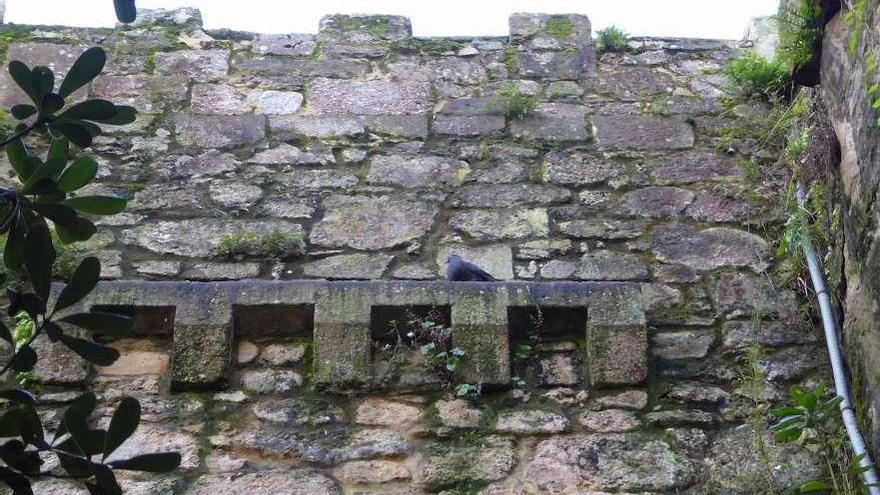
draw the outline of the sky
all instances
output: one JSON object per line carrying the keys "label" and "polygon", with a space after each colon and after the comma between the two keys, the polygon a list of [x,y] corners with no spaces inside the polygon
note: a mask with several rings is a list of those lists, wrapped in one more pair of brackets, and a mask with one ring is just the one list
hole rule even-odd
{"label": "sky", "polygon": [[[659,36],[740,39],[751,17],[773,14],[778,6],[779,0],[592,0],[245,0],[138,0],[138,8],[171,8],[189,6],[201,9],[206,29],[225,28],[264,33],[312,33],[317,31],[318,21],[324,15],[332,13],[376,13],[405,15],[411,19],[415,36],[484,36],[508,34],[507,19],[511,12],[579,13],[589,15],[595,30],[613,24],[636,36]],[[112,26],[115,21],[111,0],[6,0],[6,22],[25,24],[51,24],[81,26]]]}

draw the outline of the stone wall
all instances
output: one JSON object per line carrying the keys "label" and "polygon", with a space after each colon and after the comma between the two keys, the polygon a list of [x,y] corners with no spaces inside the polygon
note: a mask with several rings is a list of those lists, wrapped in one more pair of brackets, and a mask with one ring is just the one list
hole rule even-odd
{"label": "stone wall", "polygon": [[864,26],[855,36],[857,43],[854,53],[848,53],[853,28],[844,21],[844,12],[840,13],[827,25],[822,54],[821,93],[829,109],[829,117],[840,145],[841,159],[833,178],[840,183],[841,197],[836,198],[842,207],[843,219],[839,242],[844,255],[843,282],[840,296],[844,313],[843,333],[852,372],[873,428],[875,460],[880,451],[880,378],[880,332],[877,325],[878,305],[880,298],[880,272],[878,266],[880,247],[880,209],[877,202],[877,192],[880,185],[880,134],[877,123],[877,111],[871,108],[873,98],[866,92],[869,86],[880,81],[880,75],[870,67],[878,62],[877,46],[880,41],[880,4],[875,0],[866,3]]}
{"label": "stone wall", "polygon": [[[88,89],[93,95],[137,106],[140,120],[99,139],[94,151],[101,163],[99,189],[131,197],[128,212],[102,221],[98,238],[72,256],[96,252],[112,280],[90,304],[132,312],[137,320],[137,337],[115,342],[124,355],[115,366],[93,370],[47,342],[39,347],[43,365],[33,375],[48,410],[60,409],[84,383],[94,386],[107,408],[124,393],[142,399],[145,423],[122,455],[170,447],[184,452],[183,470],[165,479],[125,477],[125,487],[140,494],[296,494],[755,493],[770,482],[782,487],[812,472],[810,459],[774,444],[765,427],[764,408],[782,399],[789,384],[820,377],[823,360],[814,336],[801,320],[797,295],[772,283],[769,233],[779,224],[774,183],[755,189],[744,180],[734,149],[719,149],[718,132],[755,108],[724,108],[722,66],[741,49],[734,41],[631,38],[628,54],[596,54],[586,16],[514,14],[509,39],[416,39],[405,18],[332,16],[322,21],[320,34],[271,36],[202,29],[196,10],[142,14],[138,25],[114,30],[3,26],[10,39],[7,58],[49,65],[62,74],[82,48],[97,43],[109,52],[109,70]],[[395,371],[386,355],[389,330],[400,307],[415,313],[432,307],[466,353],[452,385],[414,353],[412,367]],[[506,283],[479,285],[434,283],[450,251],[481,264]],[[508,118],[490,101],[511,83],[538,104],[526,118]],[[5,105],[20,97],[5,74],[0,77],[0,98]],[[61,481],[42,481],[37,493],[72,493]],[[454,397],[457,383],[482,388],[480,396]],[[373,281],[225,280],[252,279],[386,279]],[[594,299],[605,290],[622,290],[626,297]],[[767,350],[760,356],[748,353],[756,342]]]}

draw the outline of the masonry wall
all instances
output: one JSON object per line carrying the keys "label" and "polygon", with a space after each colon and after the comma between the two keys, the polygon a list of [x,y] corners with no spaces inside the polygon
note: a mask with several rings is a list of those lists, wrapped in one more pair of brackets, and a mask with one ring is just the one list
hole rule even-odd
{"label": "masonry wall", "polygon": [[[509,38],[412,39],[408,20],[396,16],[327,17],[317,35],[268,35],[203,30],[196,10],[141,14],[139,24],[114,30],[3,26],[10,40],[6,57],[65,71],[85,46],[105,46],[110,67],[87,91],[138,107],[139,121],[99,139],[93,151],[101,162],[99,189],[132,198],[126,213],[101,221],[99,237],[71,255],[98,254],[108,279],[167,281],[144,292],[111,289],[102,304],[136,308],[139,337],[116,343],[124,357],[114,367],[92,370],[46,343],[39,352],[63,358],[35,371],[45,405],[61,407],[85,382],[96,387],[107,404],[128,393],[142,398],[147,423],[129,447],[133,452],[172,447],[184,452],[183,470],[168,479],[126,478],[139,493],[451,494],[598,493],[755,493],[770,465],[780,465],[768,481],[783,487],[812,473],[811,460],[773,444],[762,423],[764,407],[781,400],[789,384],[818,378],[824,361],[814,335],[801,321],[798,296],[773,282],[770,237],[780,222],[775,203],[778,184],[747,185],[737,164],[739,146],[720,146],[722,130],[762,107],[724,107],[722,66],[742,49],[737,42],[677,39],[630,39],[628,54],[597,54],[586,16],[514,14]],[[435,280],[451,251],[480,264],[500,279],[539,282],[580,281],[626,287],[630,296],[604,315],[622,352],[602,352],[585,328],[601,314],[591,299],[568,313],[542,308],[561,331],[536,336],[530,357],[515,356],[516,326],[534,329],[535,303],[510,312],[483,292],[466,312],[451,303],[450,318],[470,326],[478,348],[491,348],[510,369],[479,397],[458,398],[424,367],[391,384],[376,379],[383,332],[372,329],[369,306],[418,287],[389,280]],[[330,282],[314,293],[251,283],[170,284],[174,282],[252,279],[381,279],[366,296]],[[320,388],[320,358],[332,354],[366,379],[354,386]],[[508,84],[538,101],[526,118],[507,118],[491,101]],[[641,374],[596,386],[596,372],[610,376],[640,359],[646,359]],[[615,310],[635,300],[640,323],[622,326]],[[5,73],[0,78],[0,101],[10,105],[21,97]],[[313,314],[281,305],[310,293]],[[70,493],[61,482],[45,481],[41,493]],[[426,285],[451,301],[455,287]],[[754,342],[767,353],[747,359]],[[759,387],[743,379],[760,370]]]}

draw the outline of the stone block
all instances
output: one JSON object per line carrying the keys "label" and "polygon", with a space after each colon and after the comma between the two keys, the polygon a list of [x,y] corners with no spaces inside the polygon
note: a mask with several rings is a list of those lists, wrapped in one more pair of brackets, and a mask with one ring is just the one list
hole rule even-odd
{"label": "stone block", "polygon": [[355,254],[333,256],[308,263],[303,266],[304,276],[331,279],[380,279],[394,257],[389,255],[381,254],[370,254],[361,253]]}
{"label": "stone block", "polygon": [[365,132],[365,126],[362,118],[354,116],[300,116],[269,116],[269,129],[272,134],[278,134],[282,136],[301,137],[323,139],[354,136]]}
{"label": "stone block", "polygon": [[528,138],[555,141],[582,141],[589,138],[589,133],[586,126],[586,110],[583,106],[560,103],[544,103],[539,105],[532,114],[525,118],[511,121],[510,127],[512,136],[519,138]]}
{"label": "stone block", "polygon": [[750,267],[758,272],[766,266],[770,255],[768,242],[754,234],[730,228],[712,228],[699,231],[689,225],[673,224],[655,229],[650,247],[659,261],[681,264],[697,270],[709,270],[722,267]]}
{"label": "stone block", "polygon": [[684,149],[691,148],[694,143],[694,134],[691,125],[682,118],[638,115],[596,115],[594,119],[595,136],[599,146],[603,148],[614,148],[644,150],[657,150]]}
{"label": "stone block", "polygon": [[382,197],[350,196],[331,196],[322,205],[326,212],[323,218],[312,228],[311,243],[327,247],[341,247],[345,246],[365,250],[374,250],[398,246],[417,239],[426,233],[432,227],[438,208],[426,203]]}
{"label": "stone block", "polygon": [[590,381],[593,387],[613,387],[640,384],[648,378],[648,337],[642,297],[638,290],[625,290],[618,293],[603,291],[595,296],[588,307],[587,336],[586,340]]}
{"label": "stone block", "polygon": [[433,125],[434,132],[441,134],[461,136],[478,136],[490,134],[499,134],[504,130],[506,121],[504,117],[492,115],[450,115],[442,114],[435,117]]}
{"label": "stone block", "polygon": [[176,117],[175,124],[178,140],[181,145],[189,147],[214,148],[229,148],[261,142],[266,138],[266,117],[259,115],[193,115],[181,114]]}
{"label": "stone block", "polygon": [[425,138],[428,134],[428,118],[424,115],[397,115],[393,116],[368,116],[363,119],[366,129],[373,133],[384,134],[401,137],[418,138]]}
{"label": "stone block", "polygon": [[[37,363],[32,372],[34,380],[39,383],[53,385],[81,385],[85,383],[89,369],[88,363],[60,342],[51,342],[44,334],[37,338],[32,346],[37,355]],[[85,335],[73,334],[83,339]]]}
{"label": "stone block", "polygon": [[518,59],[519,76],[529,79],[560,80],[579,80],[596,73],[596,58],[594,52],[589,45],[581,48],[562,51],[528,51],[520,53]]}
{"label": "stone block", "polygon": [[232,325],[232,307],[225,298],[212,294],[213,297],[200,298],[196,301],[183,301],[176,306],[171,361],[171,388],[176,391],[197,390],[221,388],[227,385],[231,359]]}
{"label": "stone block", "polygon": [[155,56],[155,74],[176,76],[181,75],[189,77],[197,81],[208,81],[226,77],[229,70],[228,58],[230,53],[226,50],[183,50],[171,52],[158,52]]}
{"label": "stone block", "polygon": [[317,385],[338,388],[355,388],[368,384],[371,378],[371,336],[370,332],[371,304],[368,293],[347,286],[328,287],[323,288],[316,294],[314,314],[314,370],[313,377]]}
{"label": "stone block", "polygon": [[401,16],[389,15],[369,15],[357,14],[351,15],[335,14],[325,16],[320,20],[319,31],[323,34],[365,33],[376,39],[398,41],[412,37],[412,30],[409,18]]}
{"label": "stone block", "polygon": [[389,184],[409,188],[429,188],[433,190],[447,186],[457,187],[461,185],[471,170],[468,164],[463,161],[441,156],[407,155],[390,154],[377,156],[372,159],[369,171],[367,175],[367,182],[374,184]]}
{"label": "stone block", "polygon": [[478,283],[455,283],[452,288],[453,292],[453,302],[451,312],[452,338],[454,345],[466,351],[455,377],[459,383],[468,383],[481,385],[487,387],[509,385],[510,379],[507,302],[506,288],[501,287],[483,287]]}
{"label": "stone block", "polygon": [[432,104],[429,83],[419,82],[359,81],[319,78],[309,84],[307,92],[308,110],[315,115],[406,115],[427,113],[431,110]]}
{"label": "stone block", "polygon": [[511,40],[520,41],[537,37],[548,36],[561,41],[589,41],[591,37],[591,23],[587,16],[576,14],[559,14],[525,13],[520,12],[511,14],[509,18],[509,27]]}
{"label": "stone block", "polygon": [[[39,66],[49,67],[54,73],[56,82],[61,80],[65,75],[74,62],[85,49],[84,47],[63,44],[41,43],[11,43],[5,58],[7,61],[20,60],[30,67]],[[13,80],[5,68],[0,73],[0,101],[5,106],[10,107],[15,104],[24,103],[31,103],[29,99]],[[75,99],[85,93],[85,89],[81,89],[70,98]]]}
{"label": "stone block", "polygon": [[592,154],[578,150],[557,150],[547,153],[544,159],[543,174],[544,182],[560,185],[566,185],[581,186],[598,184],[617,177],[626,172],[624,164],[614,163],[607,160],[599,154]]}
{"label": "stone block", "polygon": [[281,34],[279,35],[259,35],[253,44],[253,49],[256,53],[271,55],[296,56],[309,56],[313,54],[317,45],[314,39],[314,35],[308,34]]}

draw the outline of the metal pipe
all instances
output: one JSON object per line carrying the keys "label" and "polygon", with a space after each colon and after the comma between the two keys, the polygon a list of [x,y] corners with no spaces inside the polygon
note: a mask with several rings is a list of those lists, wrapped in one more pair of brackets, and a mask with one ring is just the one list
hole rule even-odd
{"label": "metal pipe", "polygon": [[[880,495],[880,486],[878,486],[878,475],[857,424],[850,396],[849,386],[843,362],[836,321],[833,315],[830,298],[827,291],[822,269],[808,232],[805,232],[802,247],[814,289],[818,299],[825,337],[832,369],[834,384],[837,396],[841,398],[839,407],[843,421],[853,452],[857,457],[861,456],[859,464],[863,470],[862,474],[865,485],[870,495]],[[797,193],[798,202],[800,207],[805,207],[806,194],[802,183],[798,184]]]}

